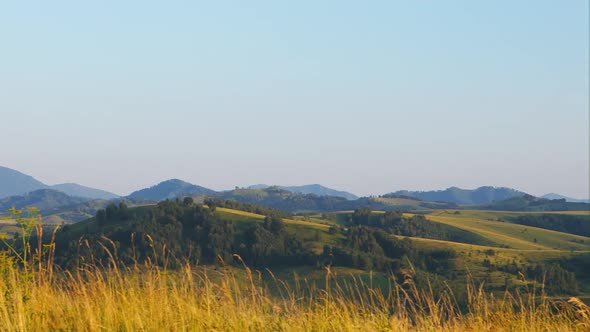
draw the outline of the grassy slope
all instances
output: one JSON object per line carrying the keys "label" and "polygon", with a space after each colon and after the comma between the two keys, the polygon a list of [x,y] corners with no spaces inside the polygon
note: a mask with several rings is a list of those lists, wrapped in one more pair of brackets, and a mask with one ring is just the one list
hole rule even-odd
{"label": "grassy slope", "polygon": [[[315,252],[318,253],[322,251],[325,244],[334,245],[343,235],[332,235],[328,233],[329,225],[319,223],[312,221],[307,221],[287,219],[283,219],[284,223],[288,226],[288,230],[292,233],[297,233],[298,237],[303,240],[306,245]],[[264,221],[265,216],[253,213],[230,209],[224,208],[217,208],[215,212],[220,218],[225,220],[234,221],[237,229],[240,230],[244,230],[253,223],[260,223]]]}
{"label": "grassy slope", "polygon": [[[449,248],[457,252],[456,264],[460,282],[465,282],[469,272],[475,279],[483,280],[488,271],[482,264],[483,259],[488,259],[495,265],[505,265],[514,261],[519,265],[590,254],[590,238],[536,228],[496,221],[507,214],[513,216],[523,212],[462,211],[458,216],[453,211],[437,210],[425,216],[431,221],[443,223],[474,232],[495,242],[507,245],[511,248],[502,248],[420,238],[411,238],[419,249],[434,250]],[[328,234],[331,222],[312,217],[309,221],[284,219],[289,232],[296,233],[306,246],[315,252],[321,252],[325,244],[335,245],[345,237],[340,234]],[[253,223],[263,223],[264,215],[224,208],[217,208],[215,213],[222,219],[233,221],[238,231],[243,231]],[[284,277],[294,273],[305,276],[310,279],[322,279],[316,270],[300,267],[291,268],[287,267],[274,272]],[[503,286],[505,277],[511,278],[513,284],[522,283],[515,276],[496,271],[491,273],[492,285]],[[87,221],[72,225],[70,231],[84,233],[87,229],[93,231],[96,226],[92,218]],[[366,271],[342,268],[337,268],[341,274],[354,274],[362,277],[367,275]],[[337,224],[344,222],[345,214],[340,212],[337,216]],[[146,213],[148,206],[134,209],[137,214]],[[488,255],[490,249],[494,251],[494,255]],[[584,243],[570,242],[574,239]],[[537,237],[537,244],[533,241]]]}
{"label": "grassy slope", "polygon": [[[518,265],[525,264],[532,264],[582,255],[590,255],[590,238],[527,226],[512,224],[496,220],[509,215],[514,216],[530,212],[499,212],[477,211],[462,211],[458,216],[452,211],[435,211],[425,216],[430,220],[446,224],[474,232],[496,242],[510,246],[510,248],[501,248],[419,238],[411,238],[417,247],[434,250],[444,248],[454,249],[458,254],[455,260],[460,279],[466,279],[467,271],[477,279],[483,279],[489,271],[482,263],[484,259],[488,259],[494,265],[505,265],[515,261]],[[489,285],[501,288],[507,276],[512,284],[527,284],[515,276],[498,271],[490,272]],[[584,282],[580,282],[581,291],[585,293],[590,292],[590,288],[586,287]],[[586,212],[568,212],[565,214],[585,214]],[[494,254],[489,256],[489,250],[493,250]],[[583,243],[575,242],[570,240],[583,241]],[[536,237],[537,243],[533,242]]]}
{"label": "grassy slope", "polygon": [[431,209],[424,206],[427,205],[433,207],[443,208],[449,204],[445,203],[439,202],[424,201],[416,199],[397,197],[377,197],[372,200],[392,206],[397,207],[406,207],[409,209],[429,210]]}
{"label": "grassy slope", "polygon": [[515,249],[540,250],[551,250],[584,251],[590,250],[590,238],[571,234],[564,233],[528,226],[519,225],[506,222],[497,221],[500,215],[481,211],[462,211],[457,215],[452,212],[444,211],[437,211],[425,216],[429,220],[450,225],[477,233],[495,242],[500,243]]}
{"label": "grassy slope", "polygon": [[[526,264],[532,264],[581,255],[590,255],[590,238],[527,226],[498,221],[504,218],[533,213],[538,214],[540,212],[512,212],[469,210],[460,210],[459,214],[455,214],[455,210],[435,210],[426,215],[426,219],[460,228],[478,234],[492,241],[510,247],[503,248],[411,237],[416,247],[428,250],[451,249],[457,251],[456,265],[459,283],[467,282],[467,275],[471,274],[476,280],[482,280],[488,275],[488,269],[482,265],[483,259],[488,259],[494,265],[505,265],[515,262],[519,265]],[[502,288],[507,277],[515,285],[527,284],[515,276],[499,271],[492,271],[487,284]],[[337,214],[336,220],[338,224],[345,224],[347,220],[347,215],[354,211],[342,211]],[[544,212],[555,214],[582,215],[589,215],[589,211],[569,211],[565,212]],[[583,280],[580,284],[582,292],[586,293],[590,292],[590,287],[586,287]],[[374,210],[375,217],[383,212]],[[491,249],[494,254],[489,255]],[[413,214],[405,214],[409,217]]]}
{"label": "grassy slope", "polygon": [[[456,251],[458,255],[455,261],[458,270],[460,283],[466,281],[468,272],[476,279],[483,280],[487,273],[487,269],[482,265],[483,259],[489,259],[494,265],[505,265],[515,262],[520,265],[590,254],[590,238],[525,226],[496,221],[500,217],[507,215],[517,215],[523,212],[512,212],[462,211],[460,215],[455,215],[453,211],[436,211],[426,216],[430,220],[443,223],[474,232],[495,242],[505,244],[511,248],[502,248],[419,238],[411,238],[419,249],[436,250],[448,248]],[[327,233],[328,225],[314,222],[312,217],[312,221],[301,221],[285,220],[292,232],[297,232],[315,251],[320,251],[325,243],[335,243],[342,235],[333,236]],[[224,218],[237,221],[263,222],[263,216],[245,212],[227,209],[218,209],[218,213],[222,213]],[[506,277],[510,278],[512,284],[525,284],[516,277],[499,271],[495,271],[490,274],[492,286],[503,287]],[[339,213],[337,219],[338,223],[342,223],[345,217],[345,213]],[[367,274],[357,270],[343,270],[344,273]],[[303,272],[298,269],[287,269],[312,276],[314,271]],[[313,230],[322,230],[319,242]],[[571,242],[571,240],[582,241],[585,243]],[[489,255],[491,249],[495,254]],[[533,241],[537,237],[537,244]]]}

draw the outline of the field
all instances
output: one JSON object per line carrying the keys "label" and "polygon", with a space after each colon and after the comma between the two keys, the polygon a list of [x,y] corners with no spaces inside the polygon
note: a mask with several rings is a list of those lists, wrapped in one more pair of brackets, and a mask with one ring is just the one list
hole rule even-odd
{"label": "field", "polygon": [[[526,266],[580,257],[587,260],[590,255],[590,238],[566,233],[515,224],[503,221],[510,217],[529,214],[541,214],[537,212],[512,212],[469,210],[433,210],[424,213],[427,220],[456,227],[473,233],[483,237],[496,245],[488,246],[413,237],[409,237],[414,243],[416,247],[427,250],[453,249],[458,254],[454,260],[459,284],[467,282],[468,276],[481,281],[485,280],[486,285],[495,290],[497,295],[505,287],[506,283],[513,285],[530,286],[534,282],[523,280],[517,275],[507,273],[489,268],[483,265],[484,260],[495,266],[504,266],[515,263],[519,266]],[[590,298],[590,280],[586,272],[580,279],[580,290],[584,298]],[[346,223],[352,211],[342,211],[336,215],[336,222],[341,225]],[[584,216],[590,216],[590,211],[567,211],[565,212],[546,212],[550,214],[560,214]],[[378,218],[382,211],[373,211],[373,217]],[[404,216],[410,217],[414,214],[408,213]]]}
{"label": "field", "polygon": [[505,214],[499,213],[476,211],[459,211],[460,215],[450,211],[437,211],[426,215],[428,220],[450,225],[476,233],[505,246],[516,249],[537,250],[553,250],[586,251],[590,251],[590,238],[543,229],[498,221],[499,217],[505,216]]}
{"label": "field", "polygon": [[[491,271],[481,263],[488,259],[494,265],[531,264],[590,255],[590,238],[498,221],[520,213],[505,212],[433,210],[425,215],[428,220],[471,231],[499,245],[487,246],[412,237],[413,245],[422,250],[452,249],[458,254],[454,259],[457,276],[450,284],[436,291],[415,287],[411,270],[405,272],[409,278],[398,281],[385,273],[341,267],[321,268],[308,266],[255,270],[234,264],[210,266],[186,265],[180,269],[169,270],[153,265],[126,267],[113,260],[109,267],[87,266],[73,274],[54,271],[41,258],[38,264],[24,271],[6,256],[0,256],[0,331],[69,330],[103,331],[108,330],[132,331],[139,330],[189,330],[368,331],[440,330],[445,331],[587,331],[590,327],[590,310],[581,300],[590,293],[586,285],[581,286],[581,294],[575,298],[550,297],[534,290],[541,286],[529,280],[501,271]],[[320,215],[283,219],[288,231],[302,239],[308,248],[319,254],[325,244],[334,245],[345,239],[343,234],[331,232],[331,226],[339,227],[351,212],[339,212],[334,220],[322,219]],[[232,221],[237,229],[243,230],[254,223],[264,223],[264,215],[218,207],[214,213],[222,219]],[[81,234],[96,229],[94,222],[69,225],[69,232]],[[522,287],[521,293],[508,293],[503,290],[507,282]],[[3,220],[3,226],[16,229],[13,222]],[[134,213],[143,214],[149,207],[138,207]],[[466,302],[459,305],[458,298],[465,298]],[[492,287],[494,291],[486,291],[484,287]],[[374,212],[376,218],[384,212]]]}
{"label": "field", "polygon": [[[321,252],[322,249],[325,244],[331,245],[343,237],[340,235],[332,235],[328,233],[330,225],[312,220],[308,221],[289,219],[283,219],[283,221],[288,227],[288,231],[291,233],[297,233],[299,237],[303,238],[310,249],[317,253]],[[234,221],[237,228],[243,230],[253,223],[260,223],[264,221],[265,216],[253,213],[230,209],[224,208],[216,208],[215,213],[219,215],[224,219]]]}
{"label": "field", "polygon": [[[507,281],[512,285],[531,286],[534,282],[523,280],[515,275],[499,271],[491,271],[481,263],[486,259],[492,264],[499,266],[515,263],[519,265],[528,265],[590,255],[590,238],[575,235],[499,221],[504,218],[525,214],[529,212],[506,212],[467,210],[461,210],[458,214],[453,210],[434,210],[425,215],[428,220],[450,225],[476,233],[498,244],[498,246],[485,246],[412,237],[410,238],[418,248],[429,250],[452,249],[458,253],[455,261],[458,277],[456,284],[466,284],[469,278],[480,281],[486,280],[486,285],[498,290],[496,294],[500,294]],[[343,224],[351,211],[342,211],[336,215],[336,221],[322,220],[319,215],[308,217],[307,221],[301,220],[283,220],[291,226],[290,231],[305,235],[306,243],[319,253],[324,244],[333,244],[342,239],[342,235],[328,234],[329,225]],[[217,209],[218,213],[222,213],[225,218],[243,223],[256,222],[262,222],[264,216],[228,209]],[[585,279],[581,286],[582,297],[587,298],[590,293],[590,287],[586,286]],[[588,215],[588,211],[570,211],[563,214]],[[364,275],[362,270],[348,270],[358,276]],[[274,271],[288,280],[289,276],[281,271]],[[314,271],[308,271],[305,275],[314,276]],[[381,215],[383,211],[374,211],[375,216]],[[292,272],[298,269],[285,269]]]}

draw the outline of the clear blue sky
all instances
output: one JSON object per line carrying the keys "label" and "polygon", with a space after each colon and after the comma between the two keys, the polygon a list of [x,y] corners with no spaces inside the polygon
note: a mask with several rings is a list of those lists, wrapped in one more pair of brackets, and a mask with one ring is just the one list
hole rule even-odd
{"label": "clear blue sky", "polygon": [[77,182],[122,194],[173,177],[220,190],[257,183],[290,184],[320,183],[359,194],[380,194],[400,189],[440,189],[452,186],[472,188],[482,185],[509,186],[535,194],[556,192],[576,197],[589,197],[589,38],[588,1],[336,1],[5,1],[0,4],[0,165],[18,169],[48,183]]}

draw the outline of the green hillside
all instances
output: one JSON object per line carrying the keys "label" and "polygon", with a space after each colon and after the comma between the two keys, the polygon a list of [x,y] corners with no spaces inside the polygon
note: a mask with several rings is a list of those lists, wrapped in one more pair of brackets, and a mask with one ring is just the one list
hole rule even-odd
{"label": "green hillside", "polygon": [[[174,267],[176,261],[215,266],[222,261],[239,269],[241,265],[233,254],[238,254],[246,264],[260,270],[272,268],[273,272],[286,275],[294,272],[320,276],[324,265],[329,265],[336,271],[365,275],[373,271],[399,279],[403,277],[402,270],[414,270],[423,282],[433,279],[458,288],[471,278],[493,291],[528,287],[548,276],[547,284],[551,284],[550,293],[555,295],[564,294],[590,293],[587,285],[590,280],[590,238],[582,236],[508,222],[502,220],[534,214],[523,212],[507,212],[464,210],[426,210],[422,214],[378,211],[367,209],[310,215],[294,216],[276,209],[230,201],[208,200],[209,206],[193,203],[192,198],[130,208],[121,203],[98,210],[96,216],[79,223],[63,226],[56,236],[56,263],[67,269],[74,267],[83,262],[97,262],[104,265],[114,254],[124,265],[150,262]],[[581,212],[567,212],[567,216],[580,216]],[[4,227],[15,228],[8,221]]]}
{"label": "green hillside", "polygon": [[[453,260],[455,275],[453,280],[465,283],[469,274],[477,280],[485,281],[489,289],[498,291],[511,287],[525,287],[535,281],[540,282],[545,275],[553,273],[566,273],[560,269],[573,272],[578,280],[581,292],[590,293],[590,275],[590,238],[582,236],[502,221],[525,216],[551,216],[552,220],[560,216],[582,218],[587,217],[588,212],[574,211],[541,213],[467,210],[433,210],[420,215],[404,212],[403,217],[413,218],[420,217],[432,223],[451,227],[451,229],[431,228],[437,231],[434,235],[426,233],[413,236],[395,235],[399,238],[409,238],[419,250],[451,250],[457,253]],[[356,216],[362,216],[361,210],[345,211],[330,215],[331,219],[343,226],[354,225]],[[368,223],[378,226],[383,223],[384,217],[388,212],[372,211],[367,218]],[[458,229],[467,232],[467,241],[458,241],[448,240],[448,236]],[[541,272],[536,275],[526,269],[536,269]],[[388,228],[395,234],[397,228]],[[424,223],[420,218],[413,222]]]}
{"label": "green hillside", "polygon": [[441,223],[477,233],[490,240],[501,244],[506,247],[517,249],[538,250],[572,250],[576,251],[590,250],[590,238],[582,236],[554,231],[540,228],[499,221],[497,220],[503,214],[481,212],[461,211],[458,214],[453,211],[438,211],[426,215],[427,219],[432,221]]}

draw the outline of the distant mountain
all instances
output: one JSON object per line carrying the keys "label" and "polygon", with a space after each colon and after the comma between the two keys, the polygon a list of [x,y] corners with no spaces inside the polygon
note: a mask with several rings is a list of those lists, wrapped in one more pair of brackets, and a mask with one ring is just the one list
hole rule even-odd
{"label": "distant mountain", "polygon": [[137,198],[118,198],[110,200],[98,199],[92,199],[71,196],[59,191],[51,189],[40,189],[18,196],[12,196],[0,199],[0,215],[5,214],[8,209],[12,207],[19,209],[30,207],[35,207],[40,209],[44,223],[48,224],[75,223],[93,217],[96,213],[98,209],[104,208],[109,204],[123,202],[129,206],[143,205],[155,202],[149,201]]}
{"label": "distant mountain", "polygon": [[228,200],[234,200],[239,202],[266,206],[292,213],[313,212],[334,211],[351,209],[347,203],[352,202],[342,197],[324,196],[318,196],[314,194],[306,194],[296,193],[282,189],[278,185],[260,189],[237,189],[220,193],[217,197]]}
{"label": "distant mountain", "polygon": [[540,197],[543,198],[553,200],[560,199],[564,199],[568,202],[579,203],[590,203],[590,199],[577,199],[569,197],[554,193],[550,193],[542,196]]}
{"label": "distant mountain", "polygon": [[568,202],[564,199],[548,200],[550,199],[539,198],[528,194],[520,197],[515,197],[505,200],[488,204],[476,206],[477,209],[507,211],[590,211],[590,203],[580,203]]}
{"label": "distant mountain", "polygon": [[445,190],[431,191],[411,191],[403,190],[384,195],[384,197],[397,197],[401,196],[418,198],[425,201],[442,202],[446,202],[460,204],[484,204],[501,201],[515,197],[523,197],[526,193],[511,188],[484,186],[473,190],[461,189],[456,187],[452,187]]}
{"label": "distant mountain", "polygon": [[102,199],[106,200],[118,198],[119,196],[113,193],[98,189],[88,187],[73,183],[65,183],[51,186],[51,190],[52,189],[62,192],[71,196],[81,197],[95,199]]}
{"label": "distant mountain", "polygon": [[150,200],[156,200],[156,201],[175,198],[184,195],[213,195],[217,193],[210,189],[196,185],[177,179],[173,179],[164,181],[154,186],[136,191],[130,194],[128,197],[133,198],[140,198]]}
{"label": "distant mountain", "polygon": [[4,212],[13,207],[20,209],[28,207],[35,207],[41,210],[44,215],[53,213],[66,207],[72,207],[89,201],[89,199],[78,197],[73,197],[59,191],[48,189],[40,189],[18,196],[12,196],[0,199],[0,212]]}
{"label": "distant mountain", "polygon": [[113,199],[119,197],[118,195],[98,189],[87,187],[73,183],[67,183],[50,186],[43,183],[30,176],[9,168],[0,166],[0,198],[22,195],[40,189],[53,189],[71,196],[81,197],[95,199]]}
{"label": "distant mountain", "polygon": [[[246,188],[247,189],[266,189],[273,186],[265,184],[255,184],[257,185],[252,185]],[[281,186],[277,186],[275,187],[279,187]]]}
{"label": "distant mountain", "polygon": [[[313,194],[319,196],[329,196],[346,198],[348,200],[355,200],[359,198],[355,195],[345,191],[340,191],[317,184],[308,184],[310,185],[294,186],[273,186],[290,192],[304,194]],[[248,187],[248,189],[264,189],[272,187],[264,184],[259,184]]]}
{"label": "distant mountain", "polygon": [[446,208],[449,205],[439,204],[430,204],[427,202],[416,201],[411,203],[397,201],[365,197],[354,200],[349,200],[343,197],[329,196],[319,196],[315,194],[303,194],[282,189],[276,185],[268,188],[258,189],[250,189],[244,188],[218,193],[215,197],[226,200],[232,200],[240,202],[265,206],[291,213],[335,212],[336,211],[353,210],[366,207],[375,210],[403,210],[428,209],[433,205]]}
{"label": "distant mountain", "polygon": [[0,198],[25,194],[25,193],[40,189],[47,188],[47,185],[46,185],[32,177],[12,169],[0,166]]}

